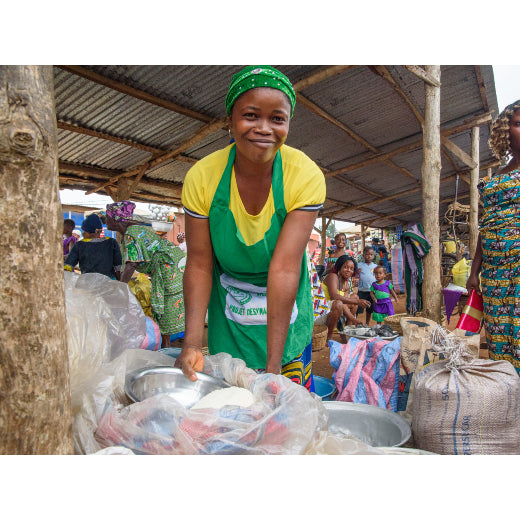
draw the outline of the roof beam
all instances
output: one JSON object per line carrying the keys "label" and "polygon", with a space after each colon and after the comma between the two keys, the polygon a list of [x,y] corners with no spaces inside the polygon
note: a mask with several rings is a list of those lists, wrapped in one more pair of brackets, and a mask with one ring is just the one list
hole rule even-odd
{"label": "roof beam", "polygon": [[81,66],[73,66],[57,65],[57,67],[70,73],[75,74],[89,80],[127,95],[155,105],[160,107],[177,113],[181,115],[207,123],[211,122],[213,119],[212,117],[192,110],[165,99],[160,98],[146,92],[129,86],[122,83],[99,74]]}
{"label": "roof beam", "polygon": [[489,105],[484,81],[482,75],[481,68],[479,65],[475,65],[474,67],[478,85],[483,105],[483,106],[486,111],[489,111]]}
{"label": "roof beam", "polygon": [[[115,136],[83,127],[67,123],[63,121],[58,121],[57,124],[58,128],[69,131],[91,136],[96,138],[108,140],[148,152],[157,157],[170,151],[150,146],[137,142]],[[187,163],[194,164],[197,160],[197,159],[184,155],[180,154],[174,159]]]}
{"label": "roof beam", "polygon": [[432,86],[436,87],[440,87],[441,83],[436,79],[431,76],[425,69],[416,65],[405,65],[405,68],[411,72],[422,80],[426,83]]}
{"label": "roof beam", "polygon": [[[147,171],[160,165],[167,161],[177,159],[182,152],[193,146],[215,131],[223,128],[226,124],[226,119],[217,120],[200,128],[193,137],[189,139],[175,149],[150,160],[145,164],[131,170],[119,173],[113,177],[105,185],[95,189],[88,193],[93,193],[111,184],[113,184],[123,177],[131,177],[142,174],[143,176]],[[144,165],[145,167],[144,173],[142,169]]]}
{"label": "roof beam", "polygon": [[[422,127],[424,123],[424,118],[423,116],[392,76],[386,67],[382,66],[370,66],[369,68],[374,72],[386,80],[393,88],[396,92],[405,102],[409,107]],[[453,143],[446,137],[441,137],[441,141],[444,147],[453,154],[460,159],[463,163],[471,168],[475,168],[476,165],[472,158],[463,150]],[[450,163],[455,171],[458,171],[459,169],[451,157],[447,154],[445,148],[440,151]],[[485,111],[489,111],[487,107]]]}
{"label": "roof beam", "polygon": [[[341,210],[337,210],[336,213],[348,210],[357,210],[366,211],[368,206],[372,204],[376,204],[414,193],[423,189],[419,186],[387,196],[378,198],[361,204],[355,205],[351,203],[340,201],[327,197],[328,200],[336,204],[343,204],[344,208]],[[440,184],[454,179],[458,176],[467,182],[466,177],[470,170],[465,170],[440,179]],[[484,170],[500,165],[499,161],[494,161],[480,166],[480,170]],[[412,211],[416,209],[408,207],[407,211]]]}
{"label": "roof beam", "polygon": [[448,137],[441,136],[441,141],[442,145],[448,149],[454,155],[460,159],[465,165],[471,168],[475,168],[479,165],[474,161],[472,157],[470,156],[463,150],[454,143],[447,138]]}
{"label": "roof beam", "polygon": [[[149,192],[141,188],[140,192],[137,192],[132,195],[132,200],[147,202],[154,201],[163,202],[170,202],[174,205],[180,204],[180,197],[170,196],[167,194],[158,194]],[[78,177],[67,175],[60,175],[60,189],[70,187],[74,189],[78,189],[78,185],[82,185],[84,189],[97,184],[101,181],[90,178]],[[102,192],[113,198],[115,194],[110,190],[104,189]]]}
{"label": "roof beam", "polygon": [[340,65],[336,66],[330,66],[315,73],[293,84],[293,87],[296,92],[300,91],[308,87],[325,80],[333,76],[355,67],[357,65]]}
{"label": "roof beam", "polygon": [[106,133],[100,132],[83,127],[67,123],[63,121],[58,121],[56,126],[60,129],[85,135],[114,142],[145,151],[154,155],[164,153],[164,150],[126,139],[114,136]]}
{"label": "roof beam", "polygon": [[[324,110],[308,99],[301,94],[297,92],[297,102],[306,107],[307,109],[323,118],[336,126],[349,135],[355,141],[375,154],[379,153],[378,149],[374,147],[348,127],[329,114]],[[417,180],[413,174],[404,168],[400,167],[396,165],[388,159],[383,160],[394,168],[398,169],[402,173],[417,182]]]}
{"label": "roof beam", "polygon": [[[387,159],[403,153],[418,149],[422,147],[422,140],[418,140],[414,142],[397,148],[391,152],[381,153],[370,158],[358,162],[337,170],[325,173],[325,177],[333,177],[343,173],[347,173],[368,165],[384,161]],[[459,125],[445,130],[441,130],[441,136],[448,136],[460,133],[474,127],[489,123],[491,120],[491,113],[487,112],[465,121]]]}
{"label": "roof beam", "polygon": [[[61,172],[75,173],[81,175],[88,175],[98,180],[102,183],[106,184],[106,182],[114,171],[70,163],[60,160],[59,162],[60,178],[62,174]],[[182,190],[182,184],[179,184],[167,181],[162,181],[151,179],[145,179],[140,181],[140,186],[147,187],[153,187],[169,191],[171,192],[172,196],[177,196],[180,198]]]}

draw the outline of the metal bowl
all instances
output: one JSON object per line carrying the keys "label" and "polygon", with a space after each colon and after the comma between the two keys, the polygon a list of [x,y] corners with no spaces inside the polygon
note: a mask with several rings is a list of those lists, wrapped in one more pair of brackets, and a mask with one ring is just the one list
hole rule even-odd
{"label": "metal bowl", "polygon": [[315,388],[314,393],[321,397],[323,401],[330,401],[331,397],[334,392],[336,388],[334,382],[331,380],[321,376],[317,376],[313,375],[314,383]]}
{"label": "metal bowl", "polygon": [[391,341],[395,339],[400,335],[393,329],[394,334],[388,337],[382,336],[368,336],[362,335],[367,331],[371,329],[367,328],[353,328],[351,329],[345,329],[342,333],[349,337],[352,337],[361,340],[373,339],[378,338],[382,340]]}
{"label": "metal bowl", "polygon": [[406,443],[411,435],[411,429],[406,420],[396,413],[386,409],[371,405],[338,401],[324,401],[323,404],[329,413],[329,431],[337,435],[349,435],[354,436],[366,444],[375,447],[383,447],[400,446]]}
{"label": "metal bowl", "polygon": [[191,407],[203,397],[214,390],[230,387],[231,385],[220,379],[201,373],[197,372],[197,381],[194,382],[185,377],[180,368],[166,367],[157,367],[137,370],[127,375],[125,382],[125,392],[130,399],[135,402],[139,402],[158,394],[169,394],[187,408]]}

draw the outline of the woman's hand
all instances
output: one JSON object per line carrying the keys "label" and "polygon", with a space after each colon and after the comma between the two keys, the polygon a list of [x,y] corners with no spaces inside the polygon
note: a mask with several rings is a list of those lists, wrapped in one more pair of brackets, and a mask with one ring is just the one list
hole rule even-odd
{"label": "woman's hand", "polygon": [[477,274],[471,274],[468,278],[466,285],[466,288],[468,292],[469,295],[473,289],[477,292],[478,295],[482,295],[479,287],[480,283],[479,282],[479,278]]}
{"label": "woman's hand", "polygon": [[370,302],[366,300],[362,299],[359,299],[357,303],[357,305],[361,307],[366,309],[366,308],[370,307]]}
{"label": "woman's hand", "polygon": [[189,346],[185,345],[176,360],[174,366],[178,368],[181,368],[185,376],[192,381],[197,381],[196,371],[202,372],[204,364],[204,359],[201,348],[193,346]]}

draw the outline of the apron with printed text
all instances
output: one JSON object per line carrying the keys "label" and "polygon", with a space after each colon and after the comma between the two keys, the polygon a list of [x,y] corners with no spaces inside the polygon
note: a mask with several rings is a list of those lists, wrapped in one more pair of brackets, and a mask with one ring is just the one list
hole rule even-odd
{"label": "apron with printed text", "polygon": [[[275,211],[271,219],[271,225],[261,240],[248,246],[241,235],[229,206],[231,176],[236,152],[234,145],[230,151],[227,165],[215,193],[209,213],[210,234],[214,252],[213,283],[208,312],[208,341],[210,353],[228,352],[232,357],[243,359],[248,367],[256,369],[265,368],[267,357],[267,282],[269,266],[279,234],[287,214],[284,202],[283,174],[280,150],[276,155],[273,166],[272,187]],[[291,361],[300,354],[311,341],[313,325],[313,309],[309,278],[304,254],[302,258],[298,291],[291,315],[289,328],[282,358],[282,365]]]}

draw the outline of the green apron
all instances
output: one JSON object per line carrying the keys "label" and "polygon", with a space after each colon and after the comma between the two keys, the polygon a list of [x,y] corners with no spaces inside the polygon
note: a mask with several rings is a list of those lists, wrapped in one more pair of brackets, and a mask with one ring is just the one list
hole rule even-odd
{"label": "green apron", "polygon": [[[287,215],[284,200],[282,161],[280,151],[276,154],[273,166],[272,186],[275,209],[270,227],[261,240],[250,246],[246,245],[229,207],[231,177],[236,151],[234,145],[230,150],[228,162],[215,193],[209,213],[210,232],[213,249],[213,283],[208,312],[208,344],[210,353],[228,352],[232,357],[243,359],[248,367],[255,369],[265,369],[267,357],[267,282],[269,266],[280,231]],[[282,359],[282,365],[291,361],[299,355],[311,341],[313,325],[313,305],[309,278],[305,258],[303,254],[298,290],[292,312]]]}

